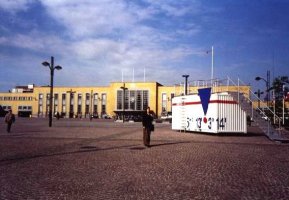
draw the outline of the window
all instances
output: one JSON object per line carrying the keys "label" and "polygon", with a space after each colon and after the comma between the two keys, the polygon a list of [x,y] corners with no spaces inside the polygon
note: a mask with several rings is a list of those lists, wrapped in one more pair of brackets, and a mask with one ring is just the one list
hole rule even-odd
{"label": "window", "polygon": [[129,91],[127,90],[125,90],[125,98],[124,103],[126,111],[127,110],[129,106]]}
{"label": "window", "polygon": [[78,99],[77,97],[78,101],[77,99],[78,104],[77,109],[77,113],[81,113],[82,99],[82,94],[78,94]]}
{"label": "window", "polygon": [[47,93],[46,98],[47,105],[50,105],[50,94],[48,94]]}
{"label": "window", "polygon": [[62,107],[61,111],[62,113],[66,113],[66,94],[63,93],[62,96]]}
{"label": "window", "polygon": [[137,92],[133,91],[130,91],[129,102],[130,107],[128,108],[131,110],[135,110],[135,104],[136,106],[135,101],[135,93]]}
{"label": "window", "polygon": [[46,103],[47,101],[46,106],[46,116],[48,112],[49,112],[50,108],[50,94],[48,94],[50,93],[46,94]]}
{"label": "window", "polygon": [[74,93],[70,93],[70,113],[74,113]]}
{"label": "window", "polygon": [[162,106],[161,104],[162,109],[162,113],[165,113],[167,110],[167,95],[168,94],[164,93],[162,95]]}
{"label": "window", "polygon": [[85,100],[85,114],[88,114],[89,112],[90,99],[90,95],[91,94],[87,93],[86,93],[85,97],[86,95]]}
{"label": "window", "polygon": [[98,114],[98,93],[95,93],[93,99],[93,114]]}
{"label": "window", "polygon": [[58,111],[58,107],[59,97],[58,99],[59,95],[58,94],[54,94],[54,112],[57,112]]}
{"label": "window", "polygon": [[107,98],[106,94],[102,94],[102,98],[101,99],[102,101],[101,105],[102,103],[101,108],[101,112],[102,114],[106,114],[106,96]]}
{"label": "window", "polygon": [[136,94],[136,110],[142,110],[142,91],[137,91]]}
{"label": "window", "polygon": [[38,99],[39,99],[38,104],[38,114],[41,115],[43,114],[43,94],[39,94]]}
{"label": "window", "polygon": [[149,96],[148,91],[143,91],[143,110],[146,110],[147,109],[149,100]]}
{"label": "window", "polygon": [[43,103],[43,94],[39,94],[38,100],[39,98],[39,104],[42,105]]}
{"label": "window", "polygon": [[123,101],[122,103],[123,99],[123,92],[120,90],[118,90],[117,93],[117,110],[121,110],[122,108],[122,107]]}
{"label": "window", "polygon": [[[125,93],[125,100],[124,105],[126,110],[136,110],[140,111],[146,109],[148,106],[148,91],[146,90],[126,90]],[[118,90],[117,93],[117,110],[122,110],[123,108],[123,90]]]}

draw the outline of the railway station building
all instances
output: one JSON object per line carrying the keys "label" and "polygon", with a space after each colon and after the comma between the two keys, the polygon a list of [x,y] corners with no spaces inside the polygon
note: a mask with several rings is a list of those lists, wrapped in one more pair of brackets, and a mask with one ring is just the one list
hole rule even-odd
{"label": "railway station building", "polygon": [[[136,119],[141,116],[144,110],[149,106],[156,116],[158,117],[172,111],[172,98],[184,94],[185,90],[184,84],[179,84],[170,86],[166,86],[156,82],[112,82],[107,86],[83,86],[79,87],[61,86],[55,86],[53,89],[53,101],[50,103],[50,86],[37,86],[33,85],[23,86],[17,86],[9,91],[0,93],[0,104],[4,110],[12,109],[14,113],[20,117],[48,117],[49,111],[49,107],[52,106],[53,113],[59,113],[61,117],[70,118],[78,117],[87,118],[91,115],[95,117],[103,118],[112,117],[120,120],[124,115],[126,119]],[[242,86],[230,85],[220,81],[213,82],[211,85],[204,81],[198,81],[187,86],[187,94],[197,93],[199,88],[212,87],[213,92],[237,91],[249,96],[250,94],[250,86],[246,85]]]}

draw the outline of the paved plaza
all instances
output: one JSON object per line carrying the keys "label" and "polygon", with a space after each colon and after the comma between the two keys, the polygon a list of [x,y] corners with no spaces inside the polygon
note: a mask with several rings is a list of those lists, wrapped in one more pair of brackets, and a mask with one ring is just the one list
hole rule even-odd
{"label": "paved plaza", "polygon": [[270,141],[257,127],[250,127],[247,135],[219,135],[172,132],[170,124],[156,124],[156,130],[152,135],[151,148],[143,147],[142,140],[142,130],[141,123],[119,123],[109,120],[67,119],[53,120],[53,127],[48,128],[48,119],[18,118],[10,134],[5,132],[5,125],[1,117],[0,129],[0,199],[78,199],[182,199],[289,199],[289,144]]}

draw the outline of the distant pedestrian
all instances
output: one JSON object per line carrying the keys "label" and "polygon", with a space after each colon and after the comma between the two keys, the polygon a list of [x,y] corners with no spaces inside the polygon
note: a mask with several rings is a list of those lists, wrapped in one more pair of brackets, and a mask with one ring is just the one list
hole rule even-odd
{"label": "distant pedestrian", "polygon": [[56,117],[58,121],[60,117],[60,116],[59,112],[56,112]]}
{"label": "distant pedestrian", "polygon": [[10,133],[11,127],[12,125],[15,121],[15,115],[13,114],[11,108],[5,116],[5,123],[7,123],[7,132]]}
{"label": "distant pedestrian", "polygon": [[247,122],[248,126],[251,126],[251,122],[252,122],[251,118],[248,114],[247,116]]}
{"label": "distant pedestrian", "polygon": [[154,131],[154,127],[152,123],[153,121],[153,117],[151,113],[150,112],[150,107],[148,107],[142,118],[143,132],[143,142],[145,146],[150,147],[150,137],[151,131]]}

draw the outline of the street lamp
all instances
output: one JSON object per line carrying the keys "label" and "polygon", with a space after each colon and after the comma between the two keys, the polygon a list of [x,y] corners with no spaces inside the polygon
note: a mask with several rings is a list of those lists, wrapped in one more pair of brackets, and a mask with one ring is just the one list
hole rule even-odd
{"label": "street lamp", "polygon": [[53,97],[53,82],[54,72],[55,68],[57,70],[61,70],[62,68],[62,67],[58,65],[56,66],[54,66],[54,57],[51,56],[51,61],[50,63],[46,61],[45,61],[41,64],[46,67],[49,67],[50,71],[50,98],[49,115],[49,127],[53,126],[52,125],[52,107],[53,101],[52,103]]}
{"label": "street lamp", "polygon": [[181,76],[185,78],[185,95],[187,95],[187,82],[189,75],[183,75]]}
{"label": "street lamp", "polygon": [[258,89],[258,91],[253,94],[257,94],[258,100],[258,108],[260,108],[260,98],[261,94],[262,94],[264,93],[260,91],[260,89]]}
{"label": "street lamp", "polygon": [[125,105],[125,90],[129,89],[125,87],[125,82],[122,87],[120,87],[123,91],[123,115],[122,113],[123,118],[123,122],[124,124],[124,119]]}
{"label": "street lamp", "polygon": [[266,86],[267,90],[266,88],[267,96],[267,107],[269,107],[270,95],[269,94],[270,80],[270,71],[267,71],[267,80],[266,80],[263,78],[258,76],[254,78],[256,79],[254,80],[258,81],[263,80],[266,84]]}

